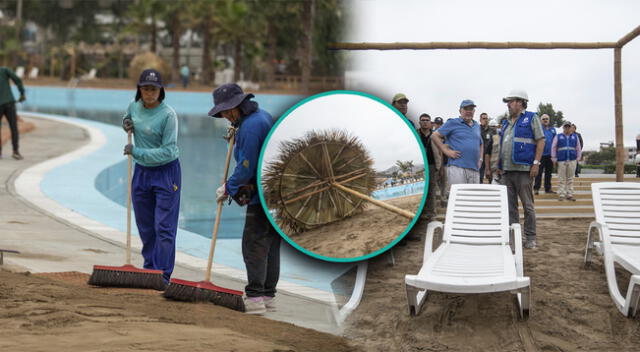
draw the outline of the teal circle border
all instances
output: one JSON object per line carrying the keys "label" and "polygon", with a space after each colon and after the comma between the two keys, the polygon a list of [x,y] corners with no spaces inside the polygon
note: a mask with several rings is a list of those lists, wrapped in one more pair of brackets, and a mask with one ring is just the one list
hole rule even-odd
{"label": "teal circle border", "polygon": [[[266,137],[261,150],[258,162],[257,175],[258,192],[261,203],[266,215],[274,229],[292,246],[303,253],[314,258],[330,262],[343,263],[351,263],[370,259],[385,252],[390,249],[403,239],[416,223],[420,216],[426,203],[429,181],[429,171],[425,148],[420,139],[416,129],[409,120],[387,102],[375,96],[363,92],[348,90],[334,90],[317,94],[306,98],[300,101],[286,111],[275,123]],[[425,182],[422,199],[419,208],[411,222],[401,234],[393,241],[383,248],[363,256],[348,258],[337,258],[320,255],[309,250],[299,245],[283,232],[279,227],[270,213],[265,199],[262,184],[262,169],[264,154],[267,146],[272,135],[282,121],[300,106],[315,99],[322,97],[341,94],[355,95],[364,97],[375,101],[381,103],[386,106],[397,115],[407,125],[414,135],[421,150],[425,169]]]}

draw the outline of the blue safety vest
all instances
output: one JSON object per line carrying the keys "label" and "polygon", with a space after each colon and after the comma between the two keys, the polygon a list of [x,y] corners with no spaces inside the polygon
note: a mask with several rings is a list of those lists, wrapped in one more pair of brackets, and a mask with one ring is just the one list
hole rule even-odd
{"label": "blue safety vest", "polygon": [[[531,123],[535,114],[534,112],[525,111],[516,122],[514,128],[514,134],[512,143],[512,160],[514,164],[532,165],[535,155],[537,143],[536,143]],[[501,146],[502,144],[502,140],[506,129],[509,123],[507,119],[504,119],[502,124],[501,133]]]}
{"label": "blue safety vest", "polygon": [[545,136],[545,145],[542,156],[550,156],[551,154],[551,149],[553,140],[557,133],[555,128],[554,127],[550,127],[546,128],[543,127],[543,131]]}
{"label": "blue safety vest", "polygon": [[557,142],[556,146],[557,148],[557,152],[556,156],[558,161],[572,161],[577,159],[577,154],[576,147],[578,142],[578,138],[575,133],[570,134],[572,135],[567,136],[563,133],[557,135]]}

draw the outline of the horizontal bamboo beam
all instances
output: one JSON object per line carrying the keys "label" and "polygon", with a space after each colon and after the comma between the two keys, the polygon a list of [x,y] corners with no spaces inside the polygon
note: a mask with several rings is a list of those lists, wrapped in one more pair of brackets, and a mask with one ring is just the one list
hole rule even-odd
{"label": "horizontal bamboo beam", "polygon": [[379,42],[365,43],[357,43],[339,42],[337,43],[329,43],[328,48],[334,50],[424,50],[447,49],[611,49],[618,46],[620,42],[518,42],[406,42],[384,43]]}
{"label": "horizontal bamboo beam", "polygon": [[617,46],[621,48],[623,46],[635,38],[640,35],[640,25],[633,30],[622,38],[617,42]]}

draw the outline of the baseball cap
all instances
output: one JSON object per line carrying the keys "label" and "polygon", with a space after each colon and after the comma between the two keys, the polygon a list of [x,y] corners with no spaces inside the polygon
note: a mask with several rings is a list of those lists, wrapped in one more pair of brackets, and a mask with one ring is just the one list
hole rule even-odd
{"label": "baseball cap", "polygon": [[408,103],[409,99],[406,96],[405,94],[401,93],[397,93],[393,98],[392,103],[394,103],[400,100],[405,99]]}
{"label": "baseball cap", "polygon": [[563,123],[563,127],[566,126],[572,126],[572,123],[570,121],[566,121]]}
{"label": "baseball cap", "polygon": [[476,107],[475,103],[471,100],[470,99],[466,99],[462,101],[460,105],[460,108],[463,108],[471,106]]}
{"label": "baseball cap", "polygon": [[151,85],[159,88],[163,88],[162,79],[160,72],[154,69],[145,69],[141,74],[137,85],[138,87]]}
{"label": "baseball cap", "polygon": [[443,124],[443,120],[442,117],[436,117],[433,122],[436,124]]}

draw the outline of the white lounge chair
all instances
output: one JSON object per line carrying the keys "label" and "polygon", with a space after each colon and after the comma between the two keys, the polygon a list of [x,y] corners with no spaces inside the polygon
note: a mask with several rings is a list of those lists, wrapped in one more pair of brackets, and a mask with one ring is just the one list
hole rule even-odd
{"label": "white lounge chair", "polygon": [[79,78],[81,81],[92,80],[96,78],[97,70],[98,69],[92,68],[88,73],[83,75]]}
{"label": "white lounge chair", "polygon": [[[520,318],[528,318],[530,308],[530,278],[523,276],[523,264],[521,231],[519,223],[509,226],[507,194],[507,187],[500,185],[476,184],[458,184],[451,186],[445,223],[431,222],[428,226],[422,267],[417,275],[405,275],[405,282],[410,316],[419,314],[426,299],[429,291],[456,293],[484,293],[508,291],[516,294]],[[442,241],[435,249],[433,245],[434,233],[437,228],[443,229]]]}
{"label": "white lounge chair", "polygon": [[[585,265],[591,264],[594,248],[603,258],[605,271],[610,295],[618,309],[627,317],[634,317],[637,311],[640,297],[640,183],[626,182],[622,183],[612,182],[592,183],[592,194],[596,220],[591,223],[589,227],[585,252]],[[615,267],[616,262],[632,274],[628,287],[626,296],[622,295],[617,284]],[[598,241],[595,241],[594,232],[598,233]]]}
{"label": "white lounge chair", "polygon": [[28,75],[28,78],[31,79],[37,79],[38,77],[39,72],[39,68],[37,67],[33,67],[30,71]]}

